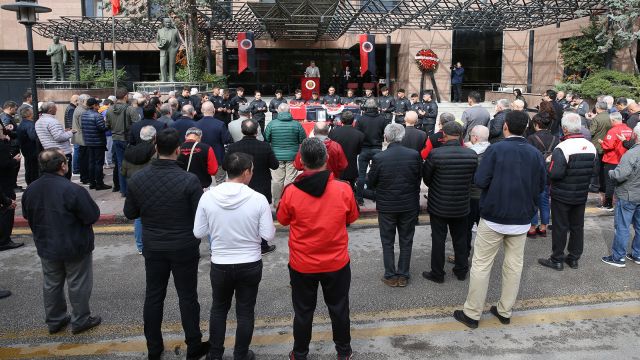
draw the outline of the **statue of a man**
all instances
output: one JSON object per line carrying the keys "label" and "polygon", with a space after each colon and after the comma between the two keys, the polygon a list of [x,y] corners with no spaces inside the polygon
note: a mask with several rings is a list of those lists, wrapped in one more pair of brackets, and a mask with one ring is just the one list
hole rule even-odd
{"label": "statue of a man", "polygon": [[[175,82],[175,63],[177,52],[180,46],[180,38],[177,29],[173,28],[171,19],[165,18],[163,21],[163,28],[159,29],[157,33],[156,43],[160,51],[160,58],[161,80],[163,82]],[[167,71],[168,73],[168,79],[167,76]]]}
{"label": "statue of a man", "polygon": [[68,52],[66,47],[64,44],[60,44],[58,36],[53,36],[53,44],[50,45],[47,50],[46,55],[50,57],[53,79],[55,81],[65,81],[65,75],[64,66],[68,59]]}

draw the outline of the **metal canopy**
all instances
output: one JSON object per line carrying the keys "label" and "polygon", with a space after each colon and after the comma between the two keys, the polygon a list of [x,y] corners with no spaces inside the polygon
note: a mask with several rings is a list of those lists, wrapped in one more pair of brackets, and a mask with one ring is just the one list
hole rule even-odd
{"label": "metal canopy", "polygon": [[[57,36],[63,41],[73,41],[76,35],[79,41],[83,43],[113,42],[112,17],[67,17],[63,16],[58,19],[52,19],[47,22],[34,24],[34,31],[43,37],[50,38]],[[155,42],[157,30],[162,26],[160,19],[133,18],[115,17],[115,41],[122,43],[144,43]]]}
{"label": "metal canopy", "polygon": [[[208,0],[195,8],[199,29],[210,32],[212,39],[235,39],[237,32],[253,31],[257,39],[318,41],[325,40],[336,40],[347,33],[357,33],[388,34],[399,29],[464,29],[480,31],[499,31],[524,30],[603,13],[604,9],[599,0],[353,0],[292,0],[230,1]],[[63,17],[59,19],[37,24],[34,28],[37,33],[45,37],[59,36],[62,40],[71,41],[76,34],[81,42],[111,42],[111,18]],[[153,42],[157,29],[162,26],[160,21],[141,18],[116,18],[116,42]]]}

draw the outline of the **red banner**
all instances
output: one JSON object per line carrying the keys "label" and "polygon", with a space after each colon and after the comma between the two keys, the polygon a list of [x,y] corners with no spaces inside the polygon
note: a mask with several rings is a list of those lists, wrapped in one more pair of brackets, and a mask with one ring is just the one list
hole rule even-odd
{"label": "red banner", "polygon": [[301,77],[301,85],[302,97],[305,101],[311,99],[313,91],[320,93],[320,78],[312,77]]}
{"label": "red banner", "polygon": [[255,70],[255,51],[254,36],[253,32],[240,32],[237,37],[238,49],[238,74],[240,74],[246,70],[253,71]]}
{"label": "red banner", "polygon": [[111,0],[112,12],[113,16],[115,16],[119,14],[120,12],[120,0]]}
{"label": "red banner", "polygon": [[375,74],[376,70],[375,57],[375,35],[365,34],[359,35],[360,51],[360,75],[363,77],[368,70],[371,74]]}

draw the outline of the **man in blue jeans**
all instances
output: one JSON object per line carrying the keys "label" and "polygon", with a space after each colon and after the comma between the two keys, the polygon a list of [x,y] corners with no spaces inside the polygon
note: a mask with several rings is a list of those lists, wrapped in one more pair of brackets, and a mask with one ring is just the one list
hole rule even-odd
{"label": "man in blue jeans", "polygon": [[[116,104],[107,110],[106,117],[107,128],[112,131],[113,145],[112,151],[115,153],[117,168],[121,170],[130,129],[132,124],[140,119],[138,112],[128,104],[128,90],[125,88],[119,88],[116,93]],[[123,197],[127,195],[127,184],[125,176],[119,173],[120,191]]]}
{"label": "man in blue jeans", "polygon": [[223,165],[227,172],[228,179],[203,195],[197,208],[194,226],[194,235],[199,238],[211,236],[211,264],[210,277],[212,289],[212,305],[210,319],[210,360],[221,360],[223,356],[227,315],[235,292],[237,325],[233,358],[239,360],[255,360],[255,355],[249,348],[254,328],[255,308],[259,285],[262,276],[261,239],[273,241],[275,233],[270,207],[265,196],[255,191],[248,186],[253,175],[252,155],[237,152],[225,156]]}
{"label": "man in blue jeans", "polygon": [[[640,146],[638,146],[640,130],[640,124],[633,129],[636,140],[636,144],[628,151],[623,155],[619,164],[614,170],[609,171],[609,177],[617,182],[615,193],[617,200],[615,208],[615,231],[611,255],[602,258],[603,262],[616,267],[625,267],[625,258],[637,264],[640,264],[640,168],[636,165],[640,159]],[[627,253],[627,247],[630,234],[629,229],[629,225],[633,225],[635,233],[632,246],[632,252]]]}

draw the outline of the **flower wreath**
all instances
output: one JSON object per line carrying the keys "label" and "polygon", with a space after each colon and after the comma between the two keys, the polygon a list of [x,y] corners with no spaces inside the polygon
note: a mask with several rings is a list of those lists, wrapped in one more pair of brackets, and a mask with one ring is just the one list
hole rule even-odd
{"label": "flower wreath", "polygon": [[437,55],[430,49],[422,49],[416,54],[415,59],[416,63],[422,72],[432,72],[436,71],[440,61]]}

